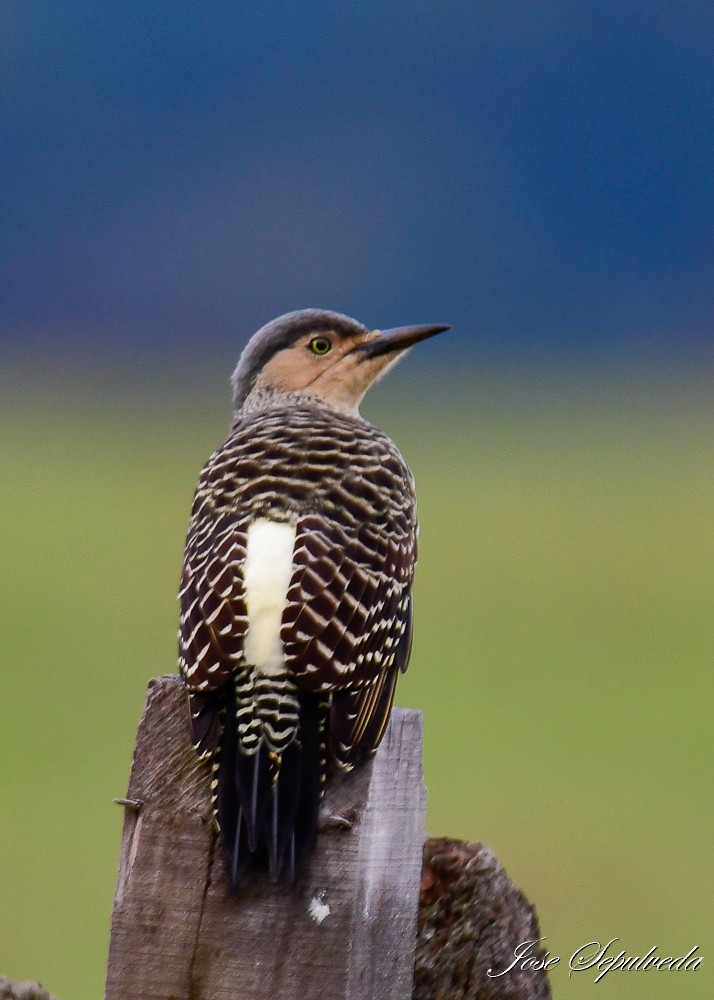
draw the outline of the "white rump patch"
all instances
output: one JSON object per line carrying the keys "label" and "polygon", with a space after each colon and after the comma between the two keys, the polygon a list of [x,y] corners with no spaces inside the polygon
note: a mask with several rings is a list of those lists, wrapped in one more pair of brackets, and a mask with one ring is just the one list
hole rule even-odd
{"label": "white rump patch", "polygon": [[252,522],[248,527],[246,556],[244,566],[245,597],[248,616],[248,626],[244,649],[245,660],[264,674],[276,675],[284,671],[284,656],[280,633],[282,615],[292,574],[293,554],[296,527],[292,524],[261,518]]}

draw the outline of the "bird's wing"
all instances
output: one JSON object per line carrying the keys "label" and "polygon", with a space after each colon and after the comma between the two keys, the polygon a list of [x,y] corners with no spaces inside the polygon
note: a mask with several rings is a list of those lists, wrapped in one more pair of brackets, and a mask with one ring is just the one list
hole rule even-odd
{"label": "bird's wing", "polygon": [[406,669],[411,640],[411,589],[416,552],[416,527],[413,517],[346,525],[331,516],[313,513],[298,520],[291,582],[283,615],[281,633],[287,668],[303,689],[333,693],[330,722],[332,757],[339,768],[347,769],[374,752],[382,736],[390,712],[398,669]]}
{"label": "bird's wing", "polygon": [[179,669],[188,689],[193,740],[200,754],[211,754],[215,748],[220,733],[219,706],[212,694],[223,687],[242,659],[244,640],[248,625],[242,569],[247,545],[246,525],[233,514],[227,513],[216,516],[207,516],[193,520],[187,541],[180,592]]}

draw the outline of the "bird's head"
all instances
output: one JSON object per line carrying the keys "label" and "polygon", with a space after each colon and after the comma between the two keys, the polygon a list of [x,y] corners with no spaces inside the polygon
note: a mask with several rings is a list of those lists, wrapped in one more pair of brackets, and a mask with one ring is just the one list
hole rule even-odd
{"label": "bird's head", "polygon": [[448,329],[445,325],[410,326],[383,331],[371,331],[354,320],[335,312],[309,309],[289,313],[274,320],[259,330],[251,339],[244,350],[232,379],[236,411],[262,405],[277,397],[304,397],[320,401],[335,409],[355,413],[369,387],[383,375],[414,344]]}

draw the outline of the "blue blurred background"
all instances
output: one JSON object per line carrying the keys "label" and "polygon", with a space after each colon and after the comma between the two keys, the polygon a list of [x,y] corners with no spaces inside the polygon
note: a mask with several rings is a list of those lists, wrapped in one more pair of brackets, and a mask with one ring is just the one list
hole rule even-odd
{"label": "blue blurred background", "polygon": [[709,4],[648,3],[478,2],[364,4],[224,3],[23,4],[3,3],[2,114],[3,339],[58,338],[133,358],[137,347],[164,357],[199,337],[234,347],[267,318],[302,304],[331,304],[374,325],[447,317],[488,356],[551,360],[661,352],[670,360],[693,356],[709,343],[713,308],[714,147],[714,12]]}
{"label": "blue blurred background", "polygon": [[[706,703],[712,659],[712,319],[714,315],[714,7],[705,3],[555,2],[344,3],[28,3],[6,0],[0,11],[0,378],[2,488],[4,745],[0,761],[5,816],[0,833],[0,973],[42,979],[65,1000],[100,995],[121,825],[111,797],[123,794],[147,679],[175,668],[175,590],[192,491],[200,465],[225,432],[229,415],[228,376],[248,335],[276,314],[305,305],[339,309],[374,327],[450,321],[454,332],[420,347],[368,402],[366,414],[395,435],[418,476],[423,533],[414,660],[397,700],[424,708],[430,831],[488,841],[537,906],[551,951],[566,957],[582,943],[618,937],[635,954],[706,947],[711,890]],[[556,996],[710,997],[706,968],[694,974],[608,976],[604,985],[556,967],[552,979]]]}

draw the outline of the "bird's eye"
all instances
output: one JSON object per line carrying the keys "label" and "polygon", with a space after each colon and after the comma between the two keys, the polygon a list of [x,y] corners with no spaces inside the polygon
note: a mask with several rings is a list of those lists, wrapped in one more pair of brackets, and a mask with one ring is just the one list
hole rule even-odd
{"label": "bird's eye", "polygon": [[308,346],[311,352],[317,355],[324,355],[330,351],[332,345],[330,339],[320,336],[311,339]]}

